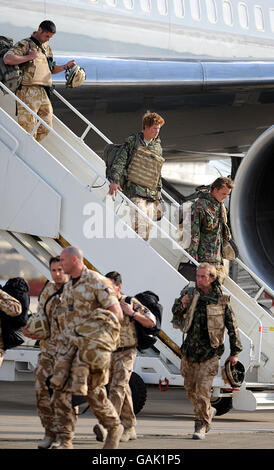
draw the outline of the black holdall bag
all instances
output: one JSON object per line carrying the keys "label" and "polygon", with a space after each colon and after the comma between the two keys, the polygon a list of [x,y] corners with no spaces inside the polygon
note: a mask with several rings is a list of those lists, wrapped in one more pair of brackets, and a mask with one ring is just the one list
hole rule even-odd
{"label": "black holdall bag", "polygon": [[13,348],[22,344],[26,340],[22,332],[22,328],[27,324],[29,307],[30,302],[29,291],[29,285],[22,277],[10,278],[2,288],[2,290],[9,294],[20,302],[22,307],[22,313],[16,317],[12,317],[8,315],[4,312],[0,310],[0,317],[2,333],[2,337],[4,345],[5,350]]}
{"label": "black holdall bag", "polygon": [[[159,298],[156,294],[151,291],[145,291],[137,294],[135,297],[141,304],[149,309],[154,315],[156,319],[156,324],[154,327],[150,328],[145,327],[135,320],[135,325],[136,329],[138,344],[137,349],[140,351],[147,349],[151,347],[156,343],[158,334],[161,330],[161,322],[162,318],[163,306],[159,302]],[[133,297],[126,297],[124,302],[130,303],[132,298]]]}
{"label": "black holdall bag", "polygon": [[189,281],[195,282],[196,280],[196,274],[197,266],[189,261],[190,262],[182,262],[180,263],[178,268],[178,272]]}

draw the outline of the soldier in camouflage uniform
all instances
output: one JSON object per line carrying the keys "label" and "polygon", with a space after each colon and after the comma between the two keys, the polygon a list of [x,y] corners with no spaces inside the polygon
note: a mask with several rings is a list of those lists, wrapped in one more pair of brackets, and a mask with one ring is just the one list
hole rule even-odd
{"label": "soldier in camouflage uniform", "polygon": [[238,360],[238,355],[242,349],[241,343],[235,317],[230,305],[230,296],[222,293],[221,287],[216,275],[216,268],[208,263],[201,263],[197,269],[196,278],[196,289],[183,289],[179,298],[175,300],[172,310],[173,314],[173,326],[188,334],[181,347],[182,354],[181,367],[181,372],[184,379],[184,386],[187,392],[188,396],[194,407],[195,417],[195,429],[193,439],[204,439],[216,411],[210,404],[212,383],[215,375],[217,375],[220,358],[224,352],[225,327],[227,329],[229,337],[231,354],[228,359],[234,366]]}
{"label": "soldier in camouflage uniform", "polygon": [[[1,310],[6,314],[12,317],[16,317],[22,313],[22,306],[20,302],[16,299],[1,289],[0,290],[0,310]],[[0,368],[4,359],[5,350],[2,335],[1,322],[1,318],[0,321]]]}
{"label": "soldier in camouflage uniform", "polygon": [[234,185],[230,178],[220,177],[212,183],[210,192],[207,190],[201,190],[197,201],[192,204],[191,213],[191,242],[189,247],[186,251],[195,259],[199,262],[206,262],[214,264],[217,270],[220,282],[223,282],[226,275],[222,254],[222,246],[223,238],[230,239],[231,237],[227,222],[226,209],[223,202],[226,197],[230,194]]}
{"label": "soldier in camouflage uniform", "polygon": [[[160,129],[164,124],[164,119],[156,113],[147,112],[144,116],[142,122],[143,132],[140,132],[136,135],[132,135],[127,138],[124,144],[123,149],[118,158],[113,163],[111,170],[109,194],[113,195],[117,193],[117,189],[124,191],[125,195],[144,213],[153,220],[157,220],[161,211],[161,207],[160,203],[162,183],[161,182],[161,170],[164,160],[162,156],[162,151],[161,142],[158,136]],[[130,209],[132,224],[135,231],[146,241],[149,237],[150,225],[148,220],[141,216],[132,205]],[[138,143],[136,150],[136,142]]]}
{"label": "soldier in camouflage uniform", "polygon": [[[57,352],[57,344],[58,338],[61,332],[61,325],[58,324],[57,310],[60,303],[60,296],[63,289],[64,283],[68,281],[68,277],[64,272],[60,262],[60,257],[51,257],[49,264],[50,270],[53,282],[47,282],[39,296],[38,309],[46,312],[50,326],[50,336],[48,339],[40,340],[40,351],[35,376],[35,388],[37,408],[41,423],[45,430],[45,437],[38,443],[38,448],[47,449],[56,441],[57,431],[61,432],[62,428],[57,428],[57,424],[54,415],[54,407],[50,395],[47,380],[53,373]],[[60,409],[59,413],[63,415],[63,430],[73,426],[76,418],[71,403],[71,395],[64,392],[67,406]],[[26,326],[23,331],[26,336],[36,338],[30,334]],[[70,421],[72,415],[72,424]],[[63,396],[62,402],[65,401]]]}
{"label": "soldier in camouflage uniform", "polygon": [[[109,399],[112,401],[124,427],[124,432],[120,440],[124,442],[131,440],[137,439],[135,428],[136,424],[136,420],[129,383],[133,368],[137,352],[137,338],[135,325],[135,321],[140,322],[144,327],[151,328],[157,323],[154,315],[134,297],[131,300],[131,305],[125,302],[126,296],[121,294],[122,284],[122,279],[119,273],[114,271],[106,274],[107,278],[111,279],[124,314],[121,324],[119,349],[112,353],[110,368],[110,373],[108,386],[109,392]],[[106,436],[106,431],[103,426],[96,424],[94,430],[98,441],[103,441]]]}
{"label": "soldier in camouflage uniform", "polygon": [[[4,56],[4,62],[9,65],[22,65],[22,86],[17,90],[16,94],[20,100],[24,102],[27,106],[39,116],[52,128],[52,118],[53,112],[51,103],[49,97],[49,93],[52,86],[52,75],[71,67],[75,64],[73,60],[68,62],[64,65],[56,65],[53,59],[52,51],[50,47],[46,42],[50,40],[56,32],[56,28],[53,22],[45,20],[39,26],[38,31],[35,31],[30,38],[24,39],[15,44]],[[32,115],[19,103],[17,103],[18,122],[29,134],[33,130],[37,122],[36,118]],[[49,132],[45,127],[40,125],[34,135],[35,139],[40,142],[46,137]]]}
{"label": "soldier in camouflage uniform", "polygon": [[[86,364],[85,371],[88,367],[89,373],[87,379],[87,399],[92,410],[100,422],[108,431],[104,448],[117,448],[123,429],[118,415],[113,405],[107,396],[105,386],[108,382],[108,374],[111,353],[103,349],[99,355],[99,342],[104,343],[104,338],[108,343],[110,349],[116,349],[119,339],[119,335],[114,334],[113,340],[109,331],[110,323],[118,325],[118,334],[120,330],[119,321],[123,320],[123,314],[111,282],[97,272],[89,270],[84,265],[82,252],[77,247],[67,247],[61,254],[61,262],[65,272],[71,275],[70,281],[65,285],[58,314],[65,326],[64,333],[65,338],[70,341],[72,346],[76,344],[79,346],[78,358],[82,366]],[[60,448],[72,448],[72,437],[62,441]],[[100,319],[100,314],[108,315],[109,322],[105,321],[105,330]],[[96,331],[94,327],[97,318],[100,331]],[[97,369],[92,368],[94,358],[97,364]],[[67,367],[66,357],[64,357],[64,367]],[[86,350],[82,348],[83,344],[89,346]],[[92,347],[92,340],[93,336],[95,348]],[[111,332],[116,331],[114,326]],[[87,335],[90,329],[91,334]]]}

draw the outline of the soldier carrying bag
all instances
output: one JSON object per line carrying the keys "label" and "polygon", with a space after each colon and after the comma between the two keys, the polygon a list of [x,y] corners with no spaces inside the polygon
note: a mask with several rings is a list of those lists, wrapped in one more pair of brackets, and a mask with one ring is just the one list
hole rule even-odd
{"label": "soldier carrying bag", "polygon": [[[156,343],[157,337],[161,329],[161,322],[162,318],[163,306],[159,302],[159,297],[154,293],[150,291],[144,291],[134,296],[141,304],[149,309],[153,313],[156,318],[156,324],[154,327],[150,328],[145,327],[135,320],[135,324],[138,344],[136,348],[140,351],[147,349],[151,347]],[[125,297],[125,302],[131,303],[132,297]]]}
{"label": "soldier carrying bag", "polygon": [[[114,163],[120,156],[121,152],[123,149],[125,144],[116,144],[110,143],[112,144],[107,144],[104,149],[103,155],[103,159],[106,165],[106,178],[110,179],[112,172],[112,167]],[[139,143],[139,137],[136,133],[134,146],[128,159],[127,163],[122,180],[121,182],[120,180],[120,185],[122,188],[125,186],[127,178],[126,171],[138,147]]]}

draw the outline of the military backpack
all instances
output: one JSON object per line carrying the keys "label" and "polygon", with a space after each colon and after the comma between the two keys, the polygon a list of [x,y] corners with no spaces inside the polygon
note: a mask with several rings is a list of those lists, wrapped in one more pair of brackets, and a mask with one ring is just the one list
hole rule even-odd
{"label": "military backpack", "polygon": [[[107,144],[104,149],[103,155],[103,159],[106,165],[106,178],[110,178],[112,174],[112,169],[114,162],[116,162],[119,158],[125,144],[116,144],[110,143],[112,144]],[[122,189],[126,182],[127,177],[126,176],[127,169],[138,147],[139,143],[139,137],[137,133],[135,137],[135,142],[127,162],[123,177],[122,176],[122,181],[120,181],[120,187],[121,185]]]}
{"label": "military backpack", "polygon": [[2,288],[2,290],[16,299],[21,303],[22,311],[20,315],[13,317],[8,315],[4,312],[0,311],[0,319],[2,331],[2,337],[4,345],[5,350],[13,348],[22,344],[25,340],[24,336],[22,332],[22,328],[27,324],[28,318],[28,312],[30,303],[29,290],[29,285],[22,277],[10,278]]}
{"label": "military backpack", "polygon": [[[4,36],[0,36],[0,81],[8,88],[15,93],[18,88],[20,87],[22,79],[22,71],[20,66],[16,66],[10,65],[5,64],[3,58],[5,54],[13,45],[13,39]],[[4,94],[7,92],[1,87],[1,89]]]}
{"label": "military backpack", "polygon": [[[137,349],[141,351],[147,349],[151,347],[156,343],[157,337],[161,330],[161,326],[163,307],[159,302],[159,297],[154,292],[150,291],[144,291],[134,296],[141,304],[149,309],[154,315],[156,319],[156,324],[154,327],[150,328],[145,327],[140,323],[136,321],[135,322],[136,331],[138,344]],[[131,303],[131,297],[125,297],[125,302]]]}

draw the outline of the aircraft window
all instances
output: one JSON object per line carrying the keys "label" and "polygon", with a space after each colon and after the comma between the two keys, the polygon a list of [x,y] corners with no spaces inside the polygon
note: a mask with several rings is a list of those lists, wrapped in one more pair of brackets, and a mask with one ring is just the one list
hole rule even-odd
{"label": "aircraft window", "polygon": [[226,0],[224,1],[223,2],[223,18],[226,25],[231,26],[233,25],[233,12],[231,3],[227,0]]}
{"label": "aircraft window", "polygon": [[151,0],[140,0],[141,8],[144,12],[150,12],[151,8]]}
{"label": "aircraft window", "polygon": [[264,30],[264,18],[262,8],[259,6],[254,6],[254,10],[255,22],[257,30],[262,31]]}
{"label": "aircraft window", "polygon": [[249,25],[248,8],[246,4],[241,2],[238,5],[238,7],[239,21],[242,28],[247,29],[248,29]]}
{"label": "aircraft window", "polygon": [[216,23],[217,21],[217,11],[216,4],[215,0],[206,0],[206,5],[208,20],[212,23]]}
{"label": "aircraft window", "polygon": [[201,13],[200,0],[190,0],[190,6],[192,18],[197,21],[200,21],[201,19]]}
{"label": "aircraft window", "polygon": [[167,0],[158,0],[158,9],[160,14],[163,15],[167,15],[168,11],[167,2]]}
{"label": "aircraft window", "polygon": [[134,7],[134,0],[124,0],[124,5],[126,9],[133,9]]}
{"label": "aircraft window", "polygon": [[116,7],[117,3],[117,0],[106,0],[106,2],[109,6],[114,7]]}
{"label": "aircraft window", "polygon": [[185,0],[174,0],[174,5],[175,15],[178,17],[183,18],[185,16],[184,1]]}

